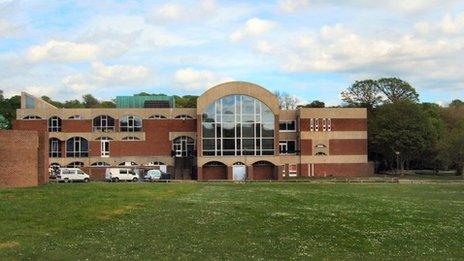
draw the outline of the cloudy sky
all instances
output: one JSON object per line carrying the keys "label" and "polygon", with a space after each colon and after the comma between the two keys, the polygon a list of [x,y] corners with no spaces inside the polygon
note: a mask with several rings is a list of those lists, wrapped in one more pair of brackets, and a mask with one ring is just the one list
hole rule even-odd
{"label": "cloudy sky", "polygon": [[91,93],[103,99],[142,91],[183,95],[188,94],[199,94],[218,83],[233,80],[251,81],[272,90],[281,90],[297,96],[306,101],[320,99],[331,105],[339,104],[339,93],[354,81],[369,78],[397,76],[411,83],[419,92],[422,101],[447,102],[454,98],[464,99],[464,1],[448,0],[323,0],[231,1],[214,0],[161,2],[95,0],[64,1],[28,1],[0,0],[0,87],[8,96],[24,90],[37,95],[46,95],[59,100],[78,98],[84,93]]}

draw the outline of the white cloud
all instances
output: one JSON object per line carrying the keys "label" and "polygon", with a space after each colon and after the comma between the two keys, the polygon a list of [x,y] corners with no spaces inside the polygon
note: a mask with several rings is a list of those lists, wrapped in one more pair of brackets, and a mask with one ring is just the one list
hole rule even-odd
{"label": "white cloud", "polygon": [[309,0],[282,0],[278,2],[279,9],[282,11],[290,13],[293,12],[305,9],[309,7]]}
{"label": "white cloud", "polygon": [[178,70],[174,73],[174,77],[173,79],[174,83],[184,88],[192,89],[197,90],[202,90],[207,89],[221,83],[230,81],[234,80],[232,78],[222,75],[217,74],[213,72],[206,70],[196,70],[192,68],[184,68]]}
{"label": "white cloud", "polygon": [[93,44],[82,43],[78,43],[66,41],[61,41],[51,40],[43,45],[38,45],[30,47],[26,55],[29,60],[34,62],[45,61],[71,62],[80,61],[85,61],[94,60],[98,57],[100,50],[98,46]]}
{"label": "white cloud", "polygon": [[172,3],[168,3],[160,5],[157,5],[152,8],[151,17],[154,21],[188,21],[201,19],[205,19],[205,17],[210,17],[213,13],[217,11],[218,6],[215,0],[201,0],[190,6],[184,4]]}
{"label": "white cloud", "polygon": [[246,22],[245,26],[237,30],[230,35],[230,40],[234,42],[237,42],[249,37],[257,36],[268,32],[274,28],[276,27],[276,23],[275,23],[271,21],[258,18],[255,17],[250,19]]}
{"label": "white cloud", "polygon": [[135,86],[143,84],[150,76],[150,70],[143,66],[115,65],[108,66],[100,62],[93,62],[91,65],[91,71],[88,73],[81,73],[65,77],[63,80],[63,84],[69,87],[74,91],[80,93],[108,87],[113,88],[123,86]]}
{"label": "white cloud", "polygon": [[450,34],[456,34],[462,32],[464,32],[464,11],[463,11],[454,18],[449,14],[445,15],[440,25],[443,32]]}

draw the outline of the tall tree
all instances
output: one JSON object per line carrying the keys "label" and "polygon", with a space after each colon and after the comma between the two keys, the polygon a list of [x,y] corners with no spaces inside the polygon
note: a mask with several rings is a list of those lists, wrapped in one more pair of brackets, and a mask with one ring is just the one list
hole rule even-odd
{"label": "tall tree", "polygon": [[455,168],[458,174],[464,175],[464,120],[462,120],[456,124],[456,127],[447,130],[446,135],[445,135],[440,147],[441,151],[440,155],[442,160],[446,162],[448,166]]}
{"label": "tall tree", "polygon": [[304,105],[300,107],[307,108],[323,108],[325,107],[325,103],[321,101],[317,100],[315,100],[305,105]]}
{"label": "tall tree", "polygon": [[296,109],[301,102],[296,96],[290,95],[288,93],[277,91],[275,91],[274,94],[278,99],[279,101],[279,105],[280,109],[287,110],[292,110]]}
{"label": "tall tree", "polygon": [[100,103],[98,99],[96,99],[93,95],[89,94],[86,94],[82,96],[84,102],[83,103],[86,109],[87,108],[94,108],[99,107]]}
{"label": "tall tree", "polygon": [[357,81],[353,84],[345,91],[341,92],[342,100],[350,107],[365,107],[371,109],[378,105],[382,102],[382,98],[380,94],[380,90],[377,81],[369,79],[367,80]]}
{"label": "tall tree", "polygon": [[375,116],[371,121],[370,134],[372,146],[371,145],[372,152],[382,156],[390,168],[396,168],[396,160],[398,160],[400,170],[403,174],[404,166],[424,153],[429,146],[433,146],[432,141],[437,139],[433,124],[425,111],[421,109],[420,105],[412,102],[397,102],[383,105],[377,109]]}
{"label": "tall tree", "polygon": [[387,101],[393,103],[406,101],[415,102],[419,102],[419,96],[415,89],[408,83],[398,78],[383,78],[376,81],[379,89],[385,97]]}
{"label": "tall tree", "polygon": [[456,99],[452,101],[449,105],[449,107],[459,107],[464,106],[464,102],[459,99]]}

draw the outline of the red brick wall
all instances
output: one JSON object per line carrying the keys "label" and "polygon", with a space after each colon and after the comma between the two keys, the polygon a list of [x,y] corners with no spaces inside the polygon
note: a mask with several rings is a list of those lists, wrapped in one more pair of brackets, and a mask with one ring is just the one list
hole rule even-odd
{"label": "red brick wall", "polygon": [[[331,131],[367,131],[367,119],[362,119],[342,118],[332,118],[331,121]],[[300,119],[300,130],[303,131],[310,131],[310,119],[302,118],[304,119]],[[319,126],[319,132],[323,131],[322,125],[322,121],[320,119]]]}
{"label": "red brick wall", "polygon": [[333,139],[329,141],[329,154],[332,155],[366,155],[367,153],[367,140],[365,139]]}
{"label": "red brick wall", "polygon": [[257,166],[253,166],[253,179],[256,180],[274,180],[276,179],[275,175],[274,166],[270,165],[259,165]]}
{"label": "red brick wall", "polygon": [[325,164],[314,164],[314,172],[316,177],[324,177],[335,176],[346,177],[353,176],[351,177],[358,176],[368,176],[373,175],[374,170],[372,163],[329,163]]}
{"label": "red brick wall", "polygon": [[92,120],[62,120],[62,132],[91,132],[92,130]]}
{"label": "red brick wall", "polygon": [[308,169],[308,165],[310,164],[298,164],[298,172],[299,176],[305,176],[305,177],[309,176]]}
{"label": "red brick wall", "polygon": [[331,119],[331,127],[332,131],[367,131],[367,119]]}
{"label": "red brick wall", "polygon": [[42,184],[48,181],[48,171],[44,174],[44,165],[48,165],[47,158],[42,157],[44,150],[47,151],[47,148],[43,142],[46,138],[42,132],[41,138],[36,131],[16,131],[0,131],[0,187],[22,187],[37,186],[38,184]]}
{"label": "red brick wall", "polygon": [[48,125],[47,120],[14,120],[13,123],[13,130],[32,130],[45,132],[48,131]]}
{"label": "red brick wall", "polygon": [[300,141],[300,149],[301,155],[311,155],[313,154],[312,141],[313,140],[307,140],[303,139],[301,140]]}
{"label": "red brick wall", "polygon": [[225,166],[203,166],[202,169],[202,179],[205,180],[214,180],[227,179],[227,167]]}
{"label": "red brick wall", "polygon": [[[110,141],[110,155],[115,157],[122,156],[162,156],[171,155],[172,145],[172,141],[169,140],[169,132],[196,132],[196,120],[143,120],[143,126],[145,133],[145,141]],[[126,136],[130,136],[129,132]]]}

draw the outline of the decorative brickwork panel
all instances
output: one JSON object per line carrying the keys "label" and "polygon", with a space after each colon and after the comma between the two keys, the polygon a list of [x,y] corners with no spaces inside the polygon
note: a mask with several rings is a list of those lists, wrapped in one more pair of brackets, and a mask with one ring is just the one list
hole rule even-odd
{"label": "decorative brickwork panel", "polygon": [[332,155],[367,155],[367,140],[365,139],[334,139],[329,141],[329,154]]}
{"label": "decorative brickwork panel", "polygon": [[301,155],[312,155],[313,151],[312,146],[312,140],[306,140],[302,139],[300,142],[300,147]]}

